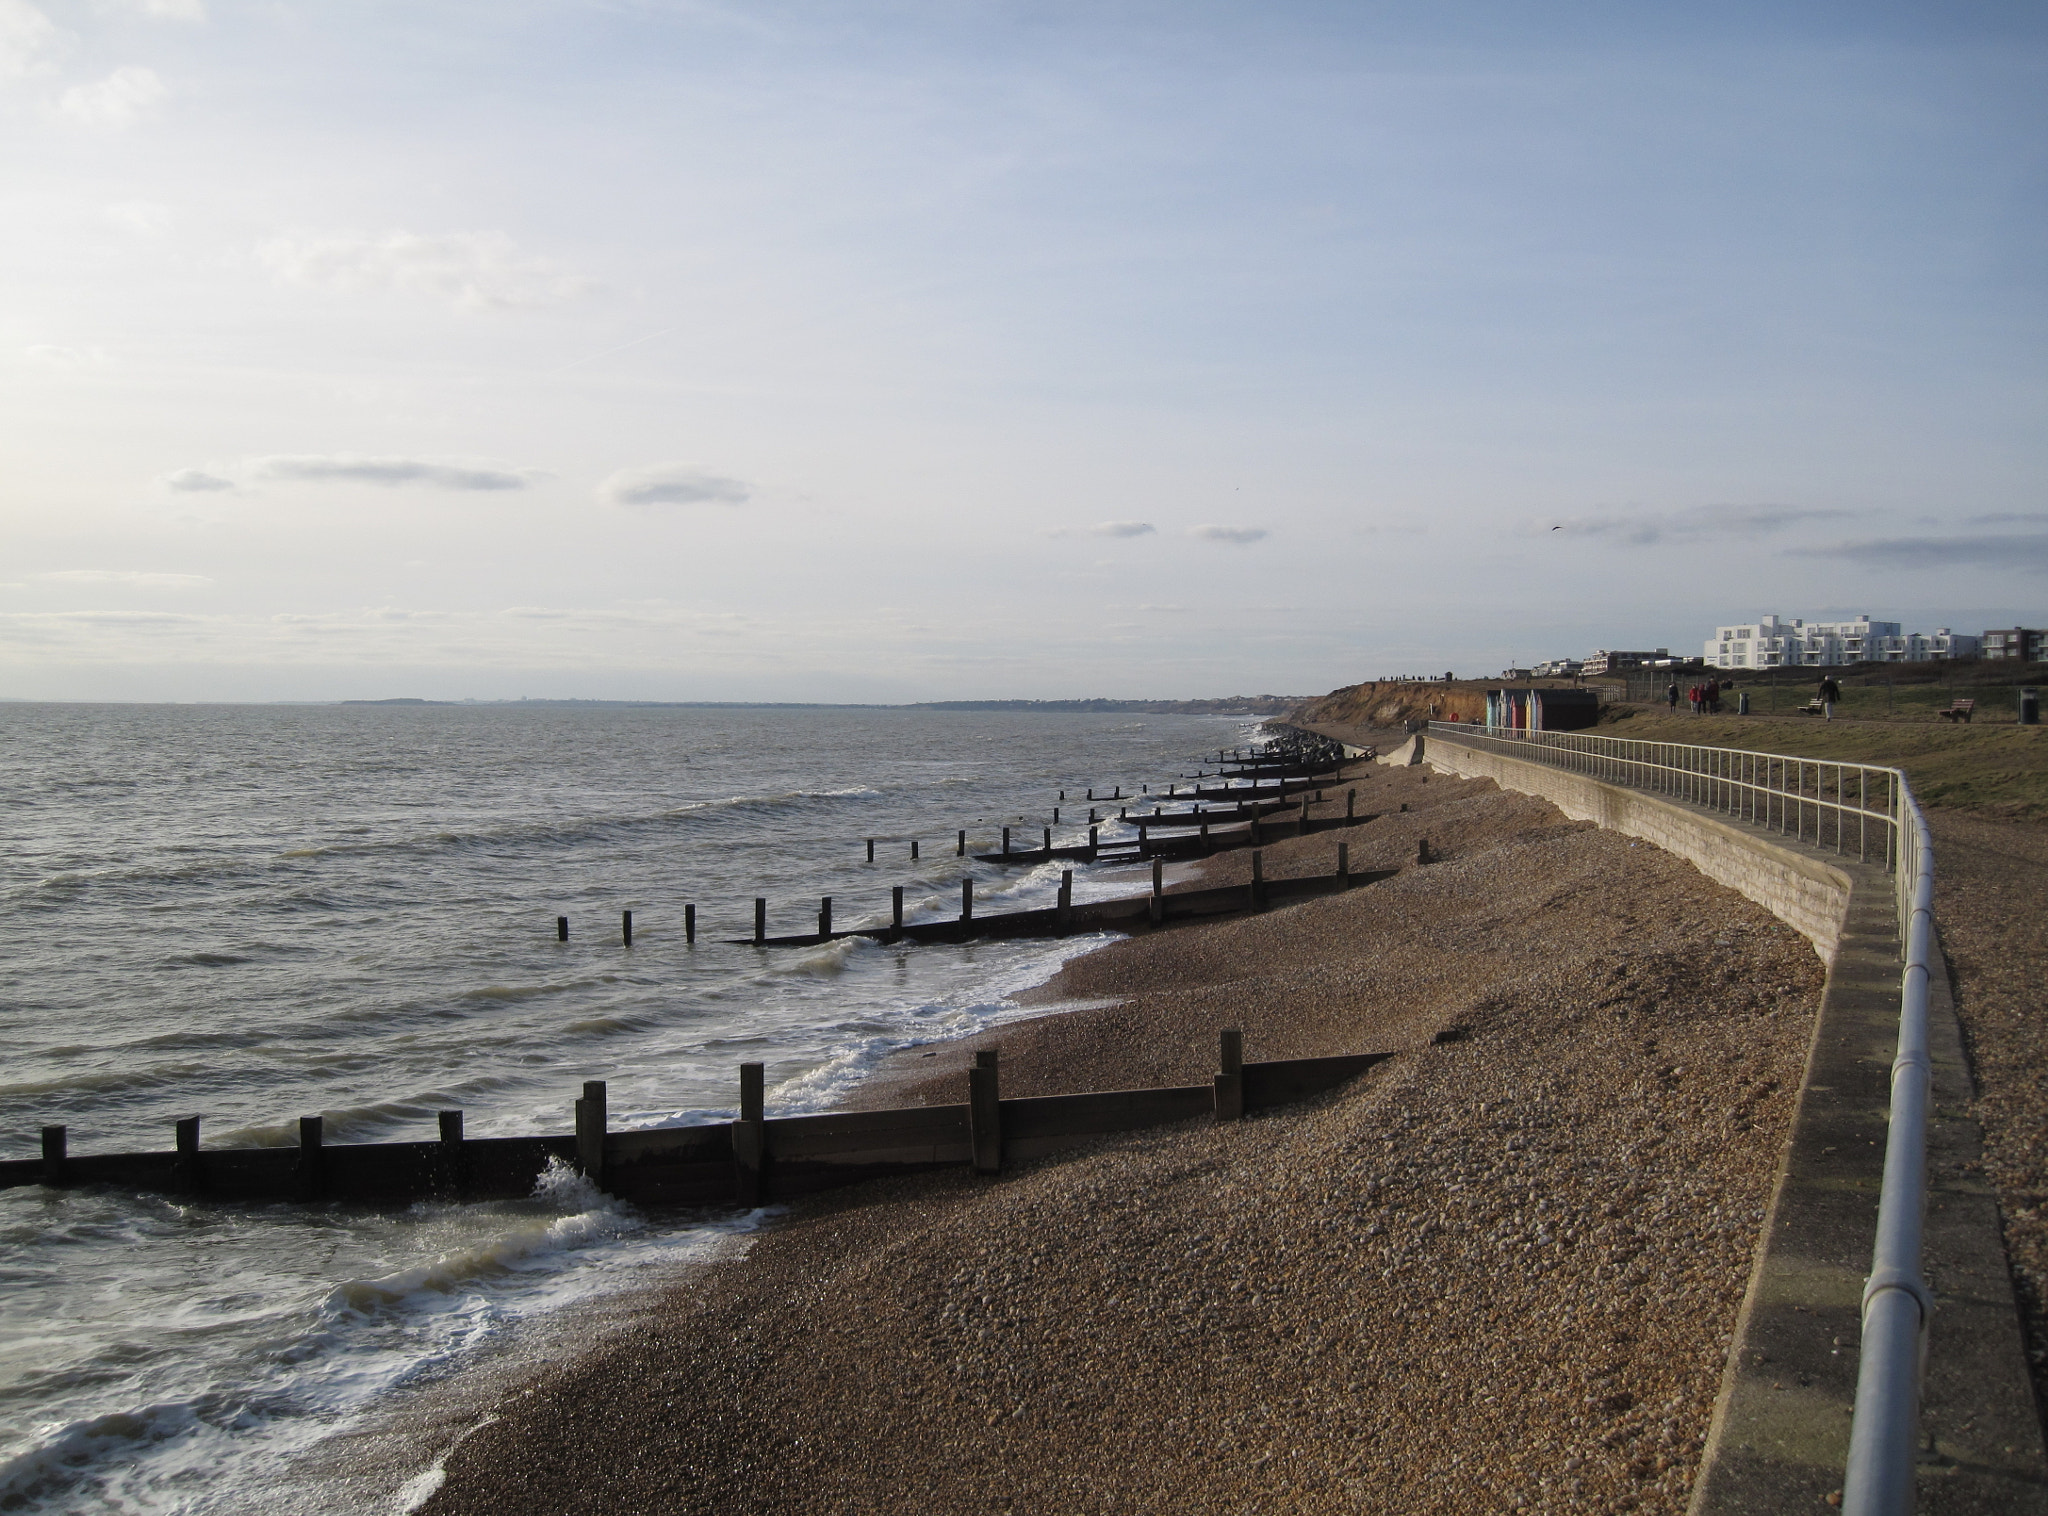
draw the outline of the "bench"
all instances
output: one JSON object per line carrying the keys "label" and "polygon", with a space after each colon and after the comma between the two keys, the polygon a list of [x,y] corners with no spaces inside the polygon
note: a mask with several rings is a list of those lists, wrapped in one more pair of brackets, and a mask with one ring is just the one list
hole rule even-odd
{"label": "bench", "polygon": [[1959,721],[1965,724],[1970,724],[1975,703],[1974,699],[1958,699],[1953,700],[1951,707],[1935,712],[1940,718],[1953,723]]}
{"label": "bench", "polygon": [[1820,700],[1816,699],[1803,706],[1796,708],[1795,713],[1809,715],[1824,715],[1824,706]]}

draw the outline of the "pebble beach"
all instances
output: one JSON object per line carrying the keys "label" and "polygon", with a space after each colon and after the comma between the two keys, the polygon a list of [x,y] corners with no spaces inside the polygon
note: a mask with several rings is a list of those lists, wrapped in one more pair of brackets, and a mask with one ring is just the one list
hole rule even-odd
{"label": "pebble beach", "polygon": [[[1268,845],[1266,877],[1330,872],[1340,834],[1355,870],[1400,868],[1377,884],[1260,915],[1131,937],[1073,962],[1034,995],[1046,1013],[983,1038],[909,1052],[854,1097],[865,1106],[960,1100],[974,1051],[999,1047],[1005,1096],[1206,1081],[1221,1028],[1242,1028],[1251,1060],[1384,1050],[1398,1055],[1331,1094],[1232,1125],[1200,1123],[1125,1135],[985,1178],[941,1171],[795,1202],[742,1253],[683,1275],[629,1323],[514,1389],[450,1456],[425,1513],[625,1512],[1683,1511],[1793,1107],[1825,971],[1808,942],[1682,861],[1483,782],[1364,765],[1330,796],[1355,783],[1371,824]],[[1241,852],[1206,862],[1203,885],[1249,878]]]}

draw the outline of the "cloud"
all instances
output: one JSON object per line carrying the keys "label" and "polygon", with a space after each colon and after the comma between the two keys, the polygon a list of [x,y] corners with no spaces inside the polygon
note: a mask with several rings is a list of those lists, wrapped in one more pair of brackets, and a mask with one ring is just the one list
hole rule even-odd
{"label": "cloud", "polygon": [[204,0],[133,0],[133,8],[142,14],[153,19],[198,23],[207,20],[207,15]]}
{"label": "cloud", "polygon": [[500,311],[538,308],[576,298],[594,289],[594,282],[563,270],[547,260],[523,256],[505,234],[492,232],[428,235],[393,230],[383,236],[282,236],[258,246],[254,256],[277,282],[339,292],[389,291],[433,297],[467,311]]}
{"label": "cloud", "polygon": [[1137,521],[1108,521],[1095,524],[1084,529],[1090,535],[1101,537],[1124,538],[1153,534],[1156,528],[1149,522]]}
{"label": "cloud", "polygon": [[186,468],[162,476],[160,482],[169,489],[181,492],[202,492],[231,490],[235,488],[234,481],[194,468]]}
{"label": "cloud", "polygon": [[1999,512],[1967,518],[1965,524],[1972,526],[2003,524],[2035,524],[2048,525],[2048,513],[2038,512]]}
{"label": "cloud", "polygon": [[0,0],[0,77],[22,77],[46,67],[45,56],[59,50],[70,38],[27,0]]}
{"label": "cloud", "polygon": [[1814,557],[1878,565],[1909,567],[1980,565],[1989,567],[2048,570],[2048,532],[1963,538],[1930,537],[1873,539],[1789,550],[1788,556]]}
{"label": "cloud", "polygon": [[616,472],[599,486],[599,497],[615,504],[638,506],[658,505],[743,504],[751,498],[751,488],[741,481],[710,473],[692,465],[677,463],[662,463]]}
{"label": "cloud", "polygon": [[1265,538],[1268,534],[1267,529],[1251,527],[1215,525],[1209,524],[1189,527],[1189,535],[1203,540],[1241,544],[1249,544]]}
{"label": "cloud", "polygon": [[33,576],[42,581],[75,584],[116,584],[137,587],[164,588],[200,588],[216,583],[211,577],[195,574],[110,570],[82,569],[46,572]]}
{"label": "cloud", "polygon": [[[287,455],[257,459],[249,466],[255,478],[296,482],[349,482],[391,487],[413,484],[456,491],[501,491],[523,489],[536,477],[533,471],[514,471],[485,467],[450,465],[403,457],[368,457],[352,455]],[[216,484],[173,485],[177,488],[219,488]],[[180,476],[197,474],[196,470],[184,470]]]}
{"label": "cloud", "polygon": [[58,108],[62,114],[84,125],[113,129],[125,128],[149,113],[169,95],[168,89],[154,70],[133,66],[116,68],[106,79],[93,84],[74,86],[59,97]]}
{"label": "cloud", "polygon": [[38,344],[24,348],[24,356],[33,362],[52,367],[78,369],[101,366],[111,362],[110,356],[101,348],[80,348],[49,344]]}
{"label": "cloud", "polygon": [[1529,523],[1527,532],[1541,535],[1556,529],[1566,536],[1608,538],[1633,546],[1650,546],[1666,541],[1767,533],[1814,521],[1844,518],[1854,513],[1841,509],[1803,508],[1766,504],[1749,506],[1702,506],[1661,513],[1641,513],[1619,516],[1606,514]]}
{"label": "cloud", "polygon": [[146,237],[158,237],[170,231],[173,220],[173,213],[169,206],[147,201],[130,201],[106,205],[101,214],[109,224],[132,235]]}

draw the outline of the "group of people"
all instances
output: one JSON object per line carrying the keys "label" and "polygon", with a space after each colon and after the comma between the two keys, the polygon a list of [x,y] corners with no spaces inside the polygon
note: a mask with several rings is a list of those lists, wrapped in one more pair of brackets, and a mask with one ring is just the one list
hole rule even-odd
{"label": "group of people", "polygon": [[[1719,714],[1721,709],[1720,699],[1722,690],[1730,686],[1711,677],[1703,684],[1695,684],[1684,692],[1694,716],[1704,714]],[[1674,680],[1667,688],[1666,695],[1671,712],[1675,714],[1681,695],[1680,685]]]}

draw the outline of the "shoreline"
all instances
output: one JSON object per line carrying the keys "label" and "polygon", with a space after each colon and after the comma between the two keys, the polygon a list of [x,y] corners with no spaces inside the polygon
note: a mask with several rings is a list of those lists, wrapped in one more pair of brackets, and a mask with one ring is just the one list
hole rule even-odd
{"label": "shoreline", "polygon": [[[1206,1080],[1219,1026],[1238,1025],[1258,1058],[1384,1049],[1401,1055],[1331,1095],[1230,1128],[1198,1124],[1118,1137],[984,1181],[946,1172],[800,1201],[740,1260],[673,1288],[637,1335],[555,1366],[449,1457],[447,1481],[422,1511],[1003,1509],[1151,1509],[1167,1494],[1189,1509],[1352,1509],[1360,1499],[1414,1505],[1418,1472],[1434,1471],[1429,1509],[1495,1508],[1522,1468],[1527,1498],[1556,1509],[1679,1509],[1717,1385],[1823,972],[1791,930],[1677,861],[1478,782],[1383,767],[1356,781],[1384,816],[1347,834],[1361,867],[1408,858],[1392,881],[1271,913],[1127,938],[1067,962],[1041,992],[1048,1013],[886,1063],[855,1094],[859,1104],[952,1098],[977,1047],[1000,1044],[1006,1095]],[[1268,845],[1269,877],[1328,870],[1334,839],[1325,833]],[[1207,861],[1208,882],[1229,882],[1250,860],[1231,853]],[[1438,1369],[1477,1351],[1498,1360],[1479,1378]],[[1630,1219],[1647,1205],[1662,1213],[1647,1236]],[[1444,862],[1412,866],[1420,836]]]}

